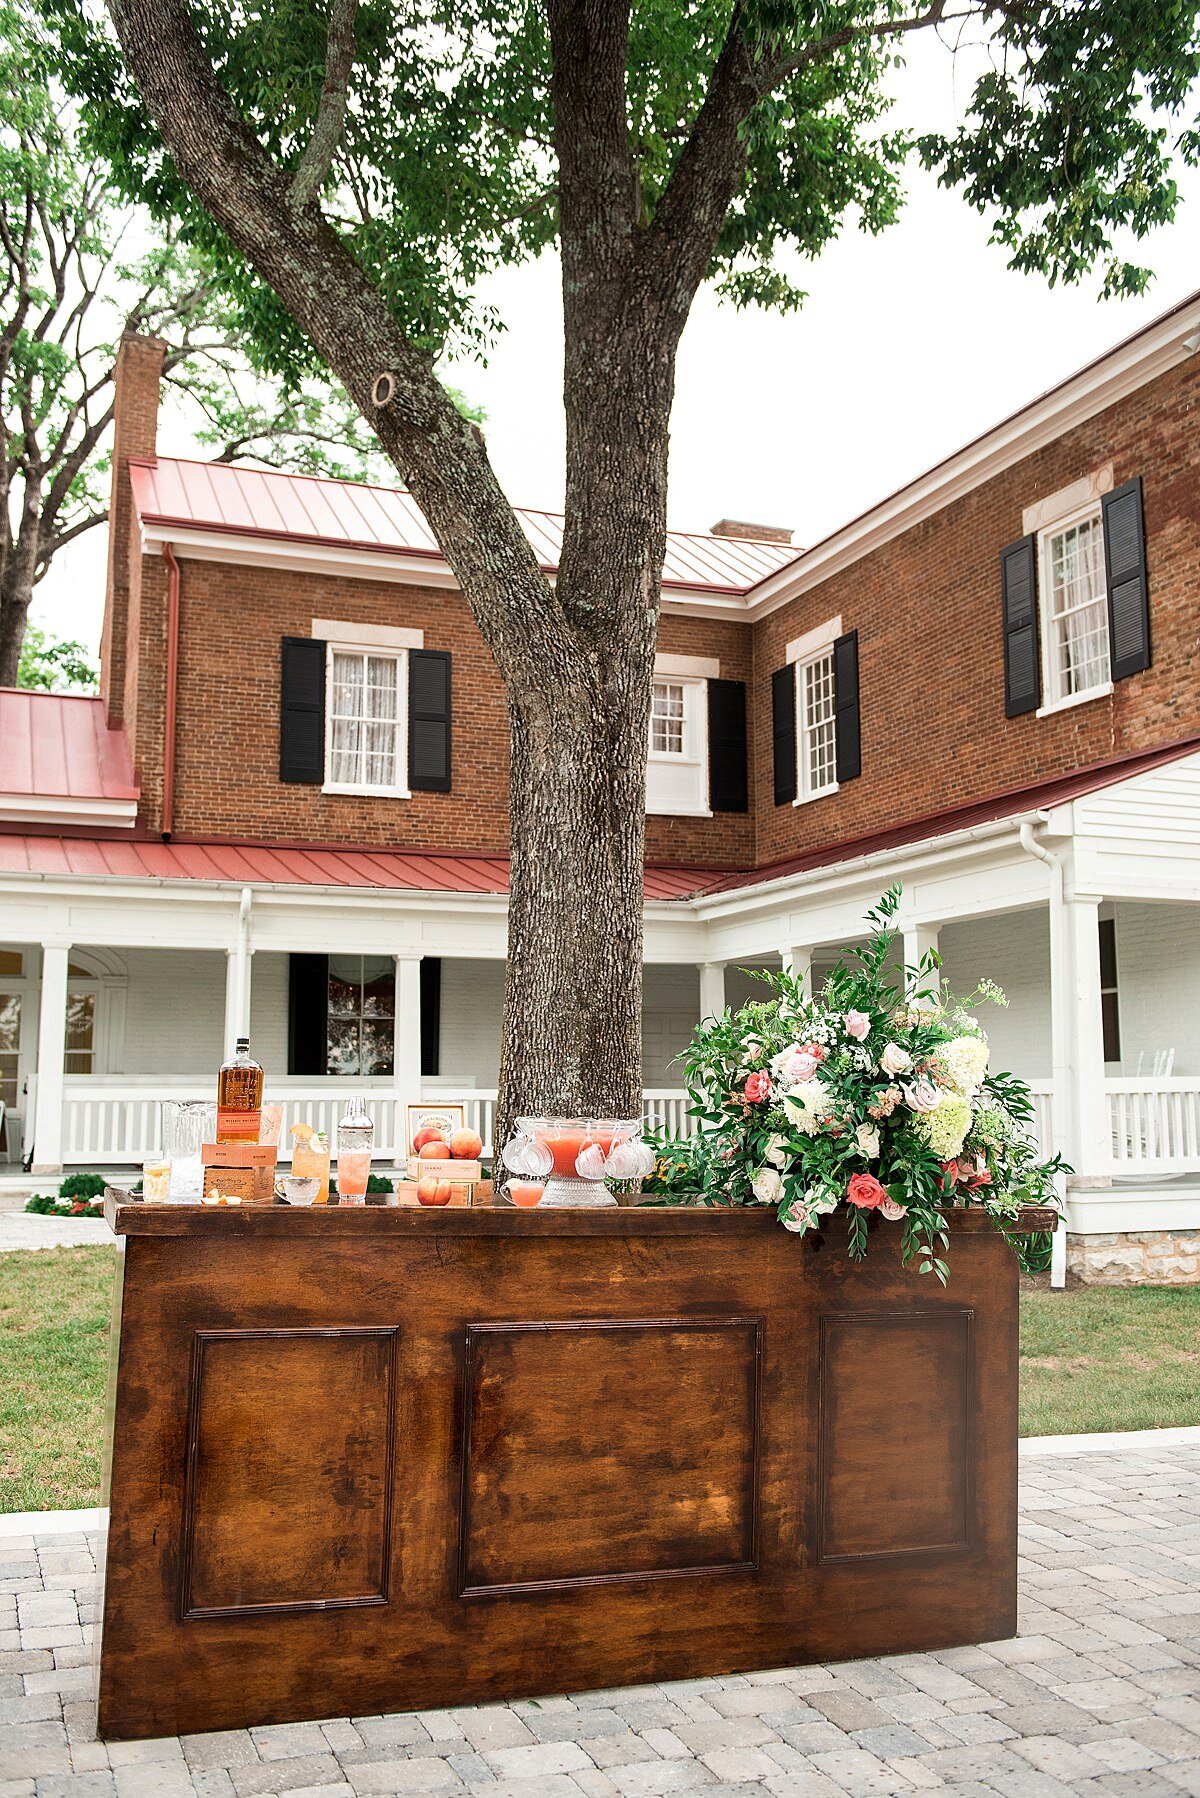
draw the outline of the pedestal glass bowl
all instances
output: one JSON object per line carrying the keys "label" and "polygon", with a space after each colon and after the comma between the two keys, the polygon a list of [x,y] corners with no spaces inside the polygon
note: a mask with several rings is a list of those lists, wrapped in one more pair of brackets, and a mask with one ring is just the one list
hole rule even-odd
{"label": "pedestal glass bowl", "polygon": [[524,1178],[545,1178],[545,1189],[540,1201],[541,1208],[610,1207],[617,1203],[605,1184],[605,1178],[634,1178],[645,1166],[644,1146],[640,1141],[642,1126],[641,1119],[614,1120],[581,1118],[518,1117],[517,1131],[501,1155],[509,1172]]}

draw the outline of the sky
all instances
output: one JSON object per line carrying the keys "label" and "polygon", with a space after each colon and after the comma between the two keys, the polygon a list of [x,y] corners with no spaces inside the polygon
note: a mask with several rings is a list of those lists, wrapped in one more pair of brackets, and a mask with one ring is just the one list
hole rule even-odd
{"label": "sky", "polygon": [[[812,544],[1135,331],[1200,286],[1200,171],[1182,172],[1179,218],[1136,251],[1156,274],[1149,293],[1139,299],[1099,301],[1099,282],[1052,290],[1041,277],[1009,272],[1003,251],[989,244],[987,222],[926,175],[910,175],[908,204],[898,223],[878,239],[850,229],[815,263],[796,267],[808,298],[800,313],[783,316],[735,309],[702,292],[680,345],[671,452],[669,522],[676,529],[705,530],[723,516],[793,529],[796,544]],[[486,364],[452,367],[449,378],[486,411],[487,448],[513,504],[558,509],[563,487],[561,318],[558,261],[546,255],[538,263],[490,278],[483,293],[507,323]],[[99,528],[69,548],[39,588],[32,619],[57,634],[98,646],[103,604],[105,542]],[[965,80],[932,43],[910,58],[894,119],[915,124],[951,119]],[[160,425],[161,454],[198,454],[182,419],[167,412]]]}

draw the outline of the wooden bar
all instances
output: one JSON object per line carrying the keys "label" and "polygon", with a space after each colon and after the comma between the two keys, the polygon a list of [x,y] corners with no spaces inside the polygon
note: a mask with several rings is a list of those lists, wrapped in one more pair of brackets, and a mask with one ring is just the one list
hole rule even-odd
{"label": "wooden bar", "polygon": [[898,1230],[873,1228],[868,1262],[848,1263],[843,1244],[791,1237],[767,1213],[692,1209],[573,1212],[110,1205],[120,1244],[106,1482],[110,1508],[98,1681],[101,1737],[144,1737],[422,1707],[943,1647],[1011,1636],[1016,1622],[1017,1273],[1011,1252],[980,1213],[952,1213],[949,1288],[900,1268]]}

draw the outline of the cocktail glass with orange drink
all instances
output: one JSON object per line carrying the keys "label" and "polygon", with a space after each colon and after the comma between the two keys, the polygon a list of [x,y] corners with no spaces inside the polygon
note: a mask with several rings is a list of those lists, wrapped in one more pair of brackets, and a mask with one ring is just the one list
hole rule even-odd
{"label": "cocktail glass with orange drink", "polygon": [[316,1131],[309,1123],[302,1122],[291,1125],[290,1133],[293,1143],[291,1173],[300,1177],[316,1177],[321,1181],[313,1203],[326,1205],[329,1199],[330,1151],[328,1139],[325,1133]]}

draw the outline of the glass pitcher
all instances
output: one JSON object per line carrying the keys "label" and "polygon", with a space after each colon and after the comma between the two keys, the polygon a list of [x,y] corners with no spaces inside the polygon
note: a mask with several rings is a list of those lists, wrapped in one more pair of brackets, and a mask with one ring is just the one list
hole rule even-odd
{"label": "glass pitcher", "polygon": [[169,1165],[168,1198],[174,1202],[199,1203],[203,1189],[202,1145],[216,1140],[216,1104],[212,1100],[161,1100],[161,1127],[163,1155]]}

